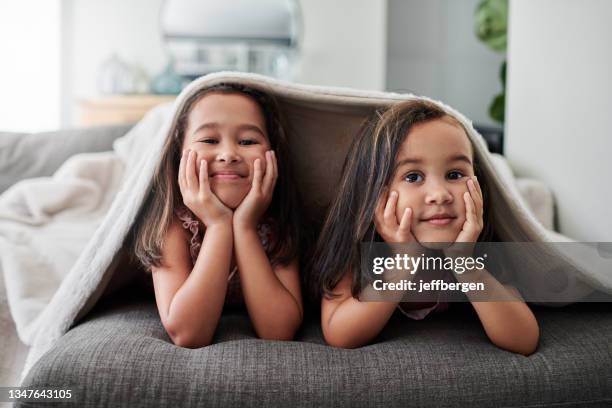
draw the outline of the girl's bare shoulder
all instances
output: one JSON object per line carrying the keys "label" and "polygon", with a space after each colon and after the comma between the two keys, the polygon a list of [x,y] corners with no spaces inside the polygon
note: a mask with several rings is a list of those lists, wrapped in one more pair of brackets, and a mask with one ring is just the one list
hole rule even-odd
{"label": "girl's bare shoulder", "polygon": [[340,303],[352,296],[352,285],[353,277],[351,268],[344,273],[342,277],[334,287],[332,291],[333,297],[327,298],[324,295],[323,299],[328,302],[335,303]]}
{"label": "girl's bare shoulder", "polygon": [[188,237],[187,229],[183,226],[184,221],[178,217],[179,216],[175,213],[172,218],[172,219],[168,228],[168,234],[172,233],[173,234],[177,236]]}
{"label": "girl's bare shoulder", "polygon": [[175,215],[172,219],[165,236],[164,242],[162,248],[162,264],[167,268],[171,268],[178,267],[182,269],[188,266],[190,259],[188,244],[188,235],[182,225],[182,221]]}

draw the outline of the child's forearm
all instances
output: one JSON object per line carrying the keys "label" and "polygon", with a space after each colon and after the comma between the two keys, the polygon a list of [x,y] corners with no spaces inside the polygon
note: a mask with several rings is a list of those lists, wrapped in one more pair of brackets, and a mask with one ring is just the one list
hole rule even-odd
{"label": "child's forearm", "polygon": [[[537,321],[528,306],[518,297],[518,293],[514,293],[500,283],[487,271],[478,272],[471,272],[456,275],[459,282],[483,282],[487,291],[488,297],[495,299],[509,299],[505,301],[478,301],[470,299],[473,306],[481,321],[487,335],[493,343],[504,349],[525,355],[529,355],[536,350],[539,339],[539,329]],[[472,299],[475,295],[467,295]]]}
{"label": "child's forearm", "polygon": [[302,305],[283,284],[276,275],[264,250],[256,230],[245,228],[238,228],[234,234],[234,245],[236,260],[240,274],[241,286],[248,312],[257,334],[261,338],[269,339],[288,340],[292,339],[302,323]]}
{"label": "child's forearm", "polygon": [[[367,344],[376,337],[385,326],[395,310],[399,302],[403,299],[404,293],[396,291],[380,291],[373,288],[371,283],[363,287],[359,295],[360,299],[367,299],[371,301],[361,301],[351,296],[340,303],[329,317],[327,322],[323,322],[323,332],[327,342],[331,345],[346,348],[355,348]],[[388,270],[382,277],[386,283],[397,283],[404,279],[414,279],[410,273],[399,270]],[[384,299],[384,301],[373,301],[378,299]]]}
{"label": "child's forearm", "polygon": [[346,299],[336,307],[335,311],[329,316],[328,321],[323,322],[323,332],[326,342],[332,346],[346,348],[353,348],[360,347],[369,343],[382,331],[398,305],[398,302],[389,301],[385,302],[363,302],[351,296]]}
{"label": "child's forearm", "polygon": [[168,314],[170,325],[173,329],[171,335],[175,344],[185,347],[200,347],[210,344],[221,314],[226,294],[229,269],[231,262],[233,239],[232,223],[215,225],[207,228],[198,257],[191,273],[180,289],[176,293],[171,303]]}

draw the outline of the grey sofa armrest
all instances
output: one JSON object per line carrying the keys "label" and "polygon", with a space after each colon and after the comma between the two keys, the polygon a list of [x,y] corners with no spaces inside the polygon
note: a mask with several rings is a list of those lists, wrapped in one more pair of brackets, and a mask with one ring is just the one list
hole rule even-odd
{"label": "grey sofa armrest", "polygon": [[131,125],[119,125],[117,126],[109,126],[61,130],[50,132],[28,134],[24,133],[12,133],[0,132],[0,193],[16,182],[28,178],[50,176],[70,157],[78,153],[107,151],[112,149],[112,145],[115,139],[124,135],[130,130]]}

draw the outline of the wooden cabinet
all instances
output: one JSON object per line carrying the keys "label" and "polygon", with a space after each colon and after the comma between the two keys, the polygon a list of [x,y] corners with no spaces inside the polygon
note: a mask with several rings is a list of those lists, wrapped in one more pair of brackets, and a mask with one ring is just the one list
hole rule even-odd
{"label": "wooden cabinet", "polygon": [[79,102],[79,124],[83,126],[105,125],[135,123],[143,117],[150,109],[159,104],[173,101],[177,96],[153,95],[116,95],[85,99]]}

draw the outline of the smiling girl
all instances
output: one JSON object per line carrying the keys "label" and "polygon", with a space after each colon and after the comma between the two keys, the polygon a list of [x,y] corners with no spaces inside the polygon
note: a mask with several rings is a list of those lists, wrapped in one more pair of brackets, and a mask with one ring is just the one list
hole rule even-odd
{"label": "smiling girl", "polygon": [[[350,348],[366,345],[378,335],[396,309],[418,321],[432,312],[445,310],[449,304],[439,302],[360,301],[359,297],[368,287],[363,286],[360,243],[370,241],[406,244],[414,243],[433,250],[443,250],[444,256],[455,257],[477,241],[492,241],[496,235],[491,226],[492,213],[487,198],[487,187],[469,138],[461,123],[432,102],[416,100],[396,104],[366,123],[347,156],[337,197],[333,201],[317,245],[313,267],[315,293],[322,297],[321,312],[323,334],[328,344]],[[481,275],[457,275],[453,278],[461,282],[484,281],[490,292],[512,300],[500,302],[470,300],[490,340],[500,348],[524,354],[532,354],[538,343],[539,329],[534,316],[515,288],[500,283],[486,271]]]}
{"label": "smiling girl", "polygon": [[174,130],[167,139],[149,196],[139,218],[135,248],[136,255],[145,267],[151,271],[156,301],[162,324],[175,345],[193,348],[211,344],[224,305],[245,305],[257,335],[261,338],[291,340],[302,322],[303,314],[298,265],[298,250],[300,242],[298,201],[287,157],[287,141],[274,100],[262,92],[239,85],[222,84],[197,91],[183,104]]}

